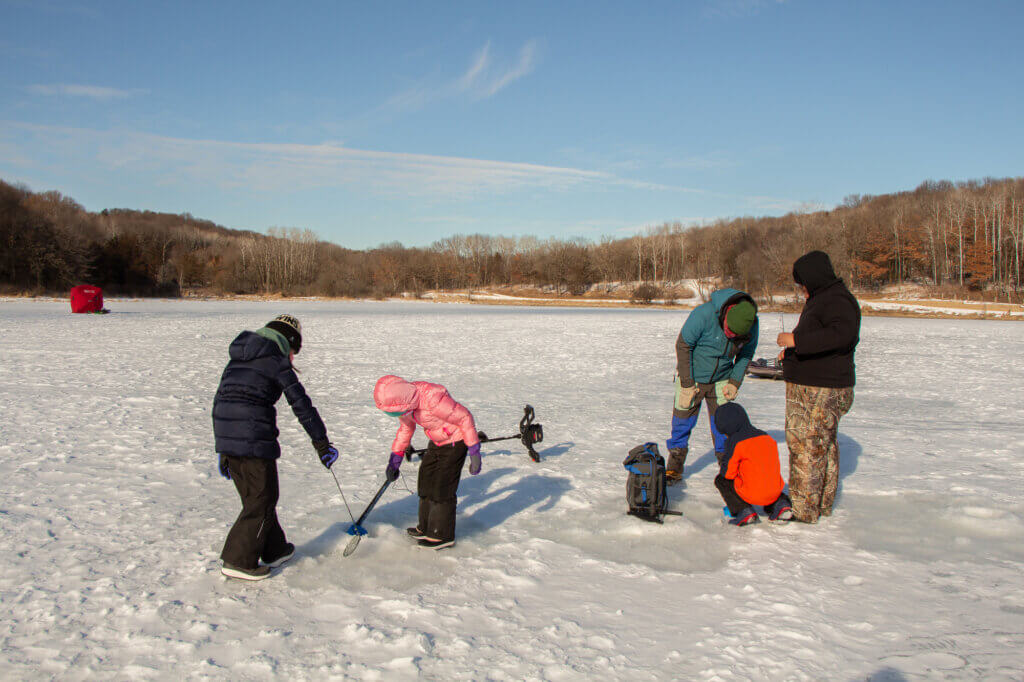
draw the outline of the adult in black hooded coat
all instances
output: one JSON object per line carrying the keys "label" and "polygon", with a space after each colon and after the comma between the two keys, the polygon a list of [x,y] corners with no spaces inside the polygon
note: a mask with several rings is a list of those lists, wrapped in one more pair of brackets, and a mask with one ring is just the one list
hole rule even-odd
{"label": "adult in black hooded coat", "polygon": [[819,517],[831,515],[838,484],[839,464],[838,431],[839,420],[853,405],[855,374],[854,354],[858,343],[861,317],[860,306],[841,279],[836,276],[828,255],[821,251],[812,251],[799,258],[793,265],[793,279],[807,299],[794,332],[778,334],[777,343],[784,348],[779,354],[786,383],[786,438],[790,453],[790,494],[795,519],[814,524]]}

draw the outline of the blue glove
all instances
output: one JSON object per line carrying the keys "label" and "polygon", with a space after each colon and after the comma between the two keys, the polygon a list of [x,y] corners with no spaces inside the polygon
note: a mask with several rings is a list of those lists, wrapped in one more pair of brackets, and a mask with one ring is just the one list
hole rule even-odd
{"label": "blue glove", "polygon": [[480,444],[478,443],[469,447],[467,453],[470,459],[470,465],[469,470],[470,474],[475,476],[480,473],[481,467]]}
{"label": "blue glove", "polygon": [[400,453],[392,452],[390,456],[388,464],[385,473],[387,481],[394,482],[399,477],[399,469],[404,457],[404,453]]}
{"label": "blue glove", "polygon": [[338,450],[329,443],[329,441],[323,440],[314,442],[313,444],[321,461],[325,468],[330,469],[337,459],[339,455]]}
{"label": "blue glove", "polygon": [[218,466],[219,470],[221,476],[228,480],[231,480],[230,472],[226,458],[223,454],[218,454],[219,460]]}
{"label": "blue glove", "polygon": [[320,455],[320,459],[326,469],[330,469],[338,458],[339,454],[338,450],[334,447],[330,446],[325,453]]}

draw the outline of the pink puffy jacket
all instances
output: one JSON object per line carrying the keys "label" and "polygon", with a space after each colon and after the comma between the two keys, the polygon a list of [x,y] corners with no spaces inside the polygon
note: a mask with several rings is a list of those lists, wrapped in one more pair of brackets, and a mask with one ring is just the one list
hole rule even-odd
{"label": "pink puffy jacket", "polygon": [[410,443],[417,423],[422,426],[428,438],[437,445],[443,446],[461,440],[468,446],[479,443],[475,422],[470,412],[451,397],[444,386],[422,381],[409,382],[397,376],[387,374],[377,381],[373,393],[376,406],[384,412],[405,412],[399,419],[399,428],[391,449],[394,453],[402,453]]}

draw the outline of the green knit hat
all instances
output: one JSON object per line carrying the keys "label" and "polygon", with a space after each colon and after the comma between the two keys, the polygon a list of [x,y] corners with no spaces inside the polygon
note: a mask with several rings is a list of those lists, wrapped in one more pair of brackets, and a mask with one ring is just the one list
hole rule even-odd
{"label": "green knit hat", "polygon": [[739,336],[747,334],[750,330],[756,318],[756,308],[749,301],[743,300],[730,307],[726,315],[726,321],[729,331]]}

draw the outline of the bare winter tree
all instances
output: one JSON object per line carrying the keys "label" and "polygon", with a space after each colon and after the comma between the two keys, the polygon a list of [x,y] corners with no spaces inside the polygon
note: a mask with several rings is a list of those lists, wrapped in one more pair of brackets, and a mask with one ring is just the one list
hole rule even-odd
{"label": "bare winter tree", "polygon": [[531,236],[452,235],[424,249],[392,244],[362,252],[319,241],[309,229],[272,228],[265,233],[228,229],[191,216],[116,209],[91,213],[58,192],[38,193],[0,181],[0,286],[19,290],[60,289],[85,278],[119,292],[150,295],[179,286],[232,293],[267,292],[363,295],[375,288],[399,289],[446,288],[498,284],[553,284],[576,291],[594,282],[697,280],[701,297],[726,281],[743,286],[770,300],[779,287],[786,288],[792,259],[812,248],[828,250],[838,271],[854,286],[875,288],[907,282],[930,286],[963,288],[966,295],[1019,297],[1024,244],[1024,178],[990,179],[958,183],[926,181],[912,191],[876,196],[852,196],[830,211],[810,206],[780,217],[738,218],[685,229],[678,223],[663,223],[628,238],[605,237],[594,243],[583,240],[540,240]]}

